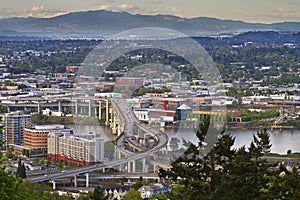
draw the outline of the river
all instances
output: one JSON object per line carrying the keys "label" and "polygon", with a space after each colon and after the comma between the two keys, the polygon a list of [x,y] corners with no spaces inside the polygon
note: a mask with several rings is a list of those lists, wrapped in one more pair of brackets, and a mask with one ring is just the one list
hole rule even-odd
{"label": "river", "polygon": [[[270,137],[272,145],[271,150],[272,153],[286,154],[289,149],[293,152],[300,152],[300,130],[292,130],[288,129],[282,131],[276,130],[270,131]],[[107,126],[93,125],[68,125],[68,127],[73,128],[77,132],[101,132],[103,136],[105,141],[110,141],[114,139],[114,137],[111,133],[111,129]],[[253,138],[252,135],[256,133],[256,130],[229,130],[228,132],[235,138],[235,142],[234,147],[238,148],[244,145],[248,146]],[[172,132],[172,130],[167,130],[168,134],[172,137],[183,138],[191,141],[195,141],[195,137],[192,131],[182,131],[184,132],[178,131]]]}

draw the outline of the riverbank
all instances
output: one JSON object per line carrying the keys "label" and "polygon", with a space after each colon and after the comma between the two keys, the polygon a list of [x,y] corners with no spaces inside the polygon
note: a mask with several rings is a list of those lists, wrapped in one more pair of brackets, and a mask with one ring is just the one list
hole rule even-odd
{"label": "riverbank", "polygon": [[275,127],[269,126],[246,126],[248,127],[242,126],[227,126],[227,129],[230,130],[246,130],[261,129],[265,128],[269,130],[300,130],[300,127],[296,126],[279,126]]}
{"label": "riverbank", "polygon": [[[105,124],[105,120],[103,119],[99,120],[95,118],[82,117],[78,117],[64,116],[63,117],[55,116],[33,115],[35,116],[32,116],[32,122],[39,125],[46,124],[65,124],[63,125],[73,124],[88,125],[99,124],[103,125]],[[275,127],[268,124],[264,125],[254,126],[249,123],[249,124],[244,123],[236,126],[227,126],[225,127],[229,130],[249,130],[265,128],[272,130],[300,130],[300,126],[277,126]],[[167,128],[175,128],[173,127],[164,127]]]}
{"label": "riverbank", "polygon": [[35,115],[33,116],[32,117],[32,123],[40,125],[46,124],[44,125],[51,124],[60,124],[67,125],[71,124],[90,125],[100,124],[104,124],[105,122],[103,119],[99,120],[95,118],[90,118],[76,117],[78,118],[66,116],[61,117],[57,116],[49,116],[39,115]]}
{"label": "riverbank", "polygon": [[264,154],[263,159],[265,159],[270,162],[285,162],[285,163],[289,162],[296,163],[300,163],[300,153],[281,154],[271,153],[269,153],[265,155]]}

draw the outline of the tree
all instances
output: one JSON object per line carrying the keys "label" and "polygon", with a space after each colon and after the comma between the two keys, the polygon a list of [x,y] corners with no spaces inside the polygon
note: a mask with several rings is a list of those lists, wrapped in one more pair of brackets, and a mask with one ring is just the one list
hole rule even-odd
{"label": "tree", "polygon": [[[223,130],[220,134],[215,134],[210,128],[210,122],[208,118],[200,125],[200,129],[196,134],[199,140],[198,144],[191,144],[183,156],[173,162],[170,169],[166,170],[160,169],[159,175],[164,178],[168,177],[174,181],[178,182],[181,187],[177,187],[174,191],[178,195],[170,194],[171,199],[259,199],[263,198],[261,190],[265,188],[268,182],[266,177],[272,173],[268,171],[270,164],[261,158],[263,154],[269,152],[271,147],[268,133],[266,130],[258,131],[253,140],[249,148],[243,147],[236,149],[233,148],[234,140],[230,135]],[[215,135],[218,135],[216,144],[211,143],[215,140]],[[214,145],[210,150],[210,145]]]}
{"label": "tree", "polygon": [[177,151],[179,148],[179,142],[180,142],[178,138],[173,138],[170,140],[170,144],[169,145],[172,151]]}
{"label": "tree", "polygon": [[157,194],[153,197],[149,199],[151,200],[168,200],[168,198],[166,194]]}
{"label": "tree", "polygon": [[81,193],[79,199],[77,200],[104,200],[108,199],[108,195],[107,197],[104,192],[101,188],[100,186],[97,186],[94,190],[86,194],[87,193]]}
{"label": "tree", "polygon": [[23,149],[22,151],[22,155],[28,157],[29,157],[29,150],[27,149]]}
{"label": "tree", "polygon": [[8,149],[7,158],[12,159],[13,157],[13,148],[12,147],[8,147]]}
{"label": "tree", "polygon": [[16,176],[22,178],[20,179],[25,179],[26,177],[26,169],[24,163],[21,163],[21,160],[19,159],[17,171]]}
{"label": "tree", "polygon": [[45,164],[45,161],[43,157],[39,162],[42,166],[43,165]]}
{"label": "tree", "polygon": [[36,157],[34,159],[34,164],[38,164],[39,163],[39,159],[40,158]]}
{"label": "tree", "polygon": [[127,191],[123,199],[124,200],[142,200],[142,198],[139,192],[136,190],[132,188],[128,191]]}
{"label": "tree", "polygon": [[102,187],[98,186],[94,189],[92,196],[92,199],[95,200],[104,200],[108,198],[105,196],[104,191],[100,188]]}
{"label": "tree", "polygon": [[[196,199],[206,199],[210,195],[210,191],[215,189],[216,183],[220,181],[220,170],[215,170],[218,166],[220,169],[224,167],[232,157],[233,153],[231,149],[234,140],[227,134],[225,134],[224,129],[220,134],[219,140],[217,139],[219,134],[217,130],[210,127],[210,118],[208,117],[204,122],[200,124],[200,129],[196,133],[199,140],[198,144],[191,144],[183,156],[174,161],[171,165],[170,169],[165,171],[161,169],[159,175],[164,178],[169,177],[174,181],[178,181],[185,187],[181,192],[182,196],[193,197]],[[216,147],[213,147],[216,140],[217,142]],[[179,177],[182,180],[178,180]]]}

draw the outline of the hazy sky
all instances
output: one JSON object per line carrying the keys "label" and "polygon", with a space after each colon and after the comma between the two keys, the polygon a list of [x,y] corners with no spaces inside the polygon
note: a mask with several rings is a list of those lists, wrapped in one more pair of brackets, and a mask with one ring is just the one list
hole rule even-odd
{"label": "hazy sky", "polygon": [[124,11],[136,14],[170,14],[188,18],[201,16],[214,17],[222,19],[228,19],[241,20],[251,22],[264,22],[268,23],[286,21],[300,21],[300,0],[151,0],[153,1],[147,0],[0,0],[0,18],[15,17],[26,17],[30,16],[35,17],[50,17],[70,12],[103,9],[117,11]]}

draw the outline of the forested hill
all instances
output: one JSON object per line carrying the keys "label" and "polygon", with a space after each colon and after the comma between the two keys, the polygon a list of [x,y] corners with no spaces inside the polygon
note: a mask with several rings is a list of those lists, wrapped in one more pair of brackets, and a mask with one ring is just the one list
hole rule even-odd
{"label": "forested hill", "polygon": [[70,13],[50,18],[36,18],[32,17],[24,18],[14,18],[0,19],[0,35],[8,35],[61,36],[79,35],[84,36],[90,35],[97,36],[106,36],[118,33],[125,30],[144,27],[159,27],[171,29],[184,33],[190,36],[199,36],[226,33],[238,33],[250,31],[300,31],[300,22],[285,22],[269,24],[257,23],[249,23],[241,21],[219,19],[207,17],[184,18],[172,15],[150,15],[132,14],[125,12],[116,12],[104,10],[98,10],[94,11],[86,11]]}
{"label": "forested hill", "polygon": [[214,46],[217,45],[245,45],[245,43],[252,44],[250,43],[255,43],[263,45],[279,45],[290,44],[299,45],[300,43],[300,34],[299,32],[295,33],[282,33],[271,31],[257,31],[253,32],[248,32],[233,36],[231,35],[226,36],[222,37],[213,37],[215,38],[209,37],[195,37],[193,38],[201,44],[204,45]]}

